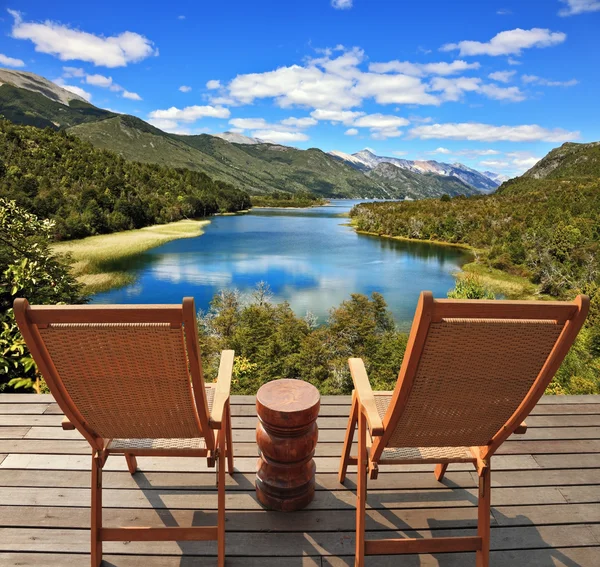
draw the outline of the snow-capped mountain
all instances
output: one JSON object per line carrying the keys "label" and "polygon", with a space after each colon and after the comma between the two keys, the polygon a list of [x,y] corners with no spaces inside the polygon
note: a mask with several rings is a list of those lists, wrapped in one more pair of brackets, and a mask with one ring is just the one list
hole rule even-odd
{"label": "snow-capped mountain", "polygon": [[264,143],[264,141],[256,138],[249,137],[239,133],[226,131],[228,132],[218,133],[220,134],[214,134],[215,137],[218,137],[232,143],[248,145],[254,145]]}
{"label": "snow-capped mountain", "polygon": [[390,157],[377,156],[367,148],[354,154],[348,154],[337,151],[328,152],[333,156],[363,171],[373,169],[382,163],[389,163],[406,170],[416,173],[434,173],[438,175],[455,177],[468,185],[486,193],[491,193],[499,186],[504,179],[500,180],[503,176],[490,172],[483,173],[459,163],[448,164],[433,160],[421,161],[416,161]]}
{"label": "snow-capped mountain", "polygon": [[506,181],[510,179],[510,177],[506,175],[493,172],[489,171],[484,171],[483,174],[499,184],[501,184]]}

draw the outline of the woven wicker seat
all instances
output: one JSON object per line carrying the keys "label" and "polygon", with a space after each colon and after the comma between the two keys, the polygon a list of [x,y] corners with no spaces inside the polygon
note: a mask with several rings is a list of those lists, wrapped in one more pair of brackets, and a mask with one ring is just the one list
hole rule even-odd
{"label": "woven wicker seat", "polygon": [[[37,365],[65,416],[63,428],[77,429],[90,444],[92,456],[91,565],[97,567],[102,563],[102,541],[139,541],[218,540],[218,565],[223,567],[225,558],[225,469],[233,474],[233,454],[229,394],[234,357],[233,351],[223,351],[217,383],[205,385],[200,359],[194,303],[192,298],[185,298],[182,305],[144,306],[30,306],[25,299],[16,299],[14,306],[16,320]],[[169,456],[204,457],[212,468],[218,459],[218,526],[146,528],[104,528],[102,524],[102,469],[110,454],[124,455],[131,475],[137,470],[136,456]]]}
{"label": "woven wicker seat", "polygon": [[[372,392],[362,359],[349,359],[349,365],[355,387],[339,473],[340,482],[344,482],[348,465],[358,464],[356,535],[356,565],[363,567],[365,554],[428,553],[454,551],[475,551],[477,567],[489,566],[491,459],[500,446],[511,434],[525,432],[524,420],[536,404],[562,362],[583,324],[589,308],[589,298],[580,295],[574,302],[541,302],[434,300],[430,292],[422,292],[394,392]],[[376,479],[380,466],[395,464],[436,463],[435,476],[441,482],[449,463],[474,463],[479,476],[478,533],[477,537],[385,540],[365,540],[365,519],[367,474]],[[358,456],[351,456],[354,434],[358,424]]]}

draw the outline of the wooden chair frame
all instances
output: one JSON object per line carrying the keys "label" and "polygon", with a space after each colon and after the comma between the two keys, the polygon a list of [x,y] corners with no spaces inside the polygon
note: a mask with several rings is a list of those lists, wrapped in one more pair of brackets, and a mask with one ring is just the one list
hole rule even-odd
{"label": "wooden chair frame", "polygon": [[[128,306],[114,305],[30,306],[26,299],[15,299],[14,310],[16,321],[39,370],[44,377],[57,403],[65,415],[62,425],[64,429],[77,429],[90,444],[92,449],[91,478],[91,566],[98,567],[102,564],[102,543],[106,541],[196,541],[216,540],[218,544],[218,566],[223,567],[225,560],[225,468],[230,475],[234,473],[230,400],[230,386],[234,360],[234,351],[226,350],[222,352],[212,409],[209,414],[199,349],[194,298],[184,298],[182,305],[150,305]],[[38,329],[53,323],[169,323],[174,329],[183,327],[198,425],[205,441],[206,448],[173,450],[159,449],[138,449],[116,450],[107,448],[111,440],[102,438],[91,428],[69,396]],[[102,520],[102,472],[108,456],[114,453],[124,455],[131,475],[137,471],[136,456],[175,456],[206,457],[208,466],[217,466],[218,506],[217,525],[204,527],[134,527],[104,528]]]}
{"label": "wooden chair frame", "polygon": [[[390,404],[391,409],[382,419],[377,410],[375,398],[377,394],[372,391],[363,361],[356,358],[349,359],[349,365],[355,388],[352,395],[352,403],[339,470],[339,482],[344,483],[348,465],[357,465],[356,547],[355,566],[363,567],[365,555],[457,552],[476,551],[476,567],[489,567],[491,497],[490,460],[503,442],[514,433],[524,433],[527,428],[524,420],[536,405],[564,359],[583,324],[589,309],[589,297],[580,294],[573,302],[457,300],[434,300],[430,291],[421,293],[398,380]],[[450,318],[459,318],[552,320],[564,324],[557,341],[529,391],[514,413],[486,446],[470,447],[472,457],[434,460],[410,459],[379,461],[400,419],[409,398],[427,336],[430,324]],[[379,465],[436,462],[434,475],[441,482],[450,462],[469,462],[474,465],[479,477],[478,510],[478,535],[469,537],[444,537],[429,539],[397,539],[365,540],[367,473],[372,479],[377,478]],[[358,456],[351,456],[354,432],[358,425]]]}

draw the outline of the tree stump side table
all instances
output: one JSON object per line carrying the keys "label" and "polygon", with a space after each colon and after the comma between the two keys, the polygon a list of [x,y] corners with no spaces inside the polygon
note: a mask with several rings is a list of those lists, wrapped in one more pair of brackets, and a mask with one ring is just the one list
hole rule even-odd
{"label": "tree stump side table", "polygon": [[316,468],[313,458],[318,437],[317,419],[320,405],[320,395],[317,389],[309,383],[292,379],[279,379],[263,385],[257,393],[256,404],[259,422],[257,426],[256,435],[259,452],[259,458],[257,463],[256,490],[258,501],[266,508],[281,511],[292,511],[301,509],[308,505],[314,497]]}

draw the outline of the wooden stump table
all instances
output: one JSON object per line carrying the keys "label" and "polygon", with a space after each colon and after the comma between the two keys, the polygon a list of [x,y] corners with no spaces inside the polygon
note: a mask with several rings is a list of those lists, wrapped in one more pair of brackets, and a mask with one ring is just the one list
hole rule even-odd
{"label": "wooden stump table", "polygon": [[258,500],[265,508],[282,511],[292,511],[301,509],[308,505],[314,497],[316,468],[313,458],[318,437],[317,419],[320,405],[320,395],[317,389],[309,383],[292,379],[283,379],[273,381],[262,386],[257,393],[256,404],[259,421],[257,427],[256,436],[260,455],[257,463],[256,490]]}

